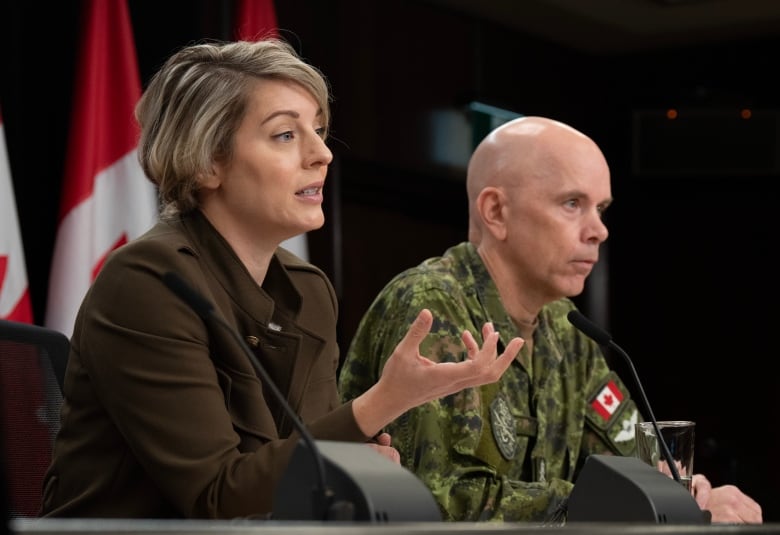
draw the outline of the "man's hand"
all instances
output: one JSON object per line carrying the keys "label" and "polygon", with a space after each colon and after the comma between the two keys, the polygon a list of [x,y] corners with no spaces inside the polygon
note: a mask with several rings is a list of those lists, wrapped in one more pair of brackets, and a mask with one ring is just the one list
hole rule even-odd
{"label": "man's hand", "polygon": [[713,523],[740,523],[759,524],[763,523],[762,512],[760,505],[734,485],[726,485],[713,488],[707,478],[701,474],[694,474],[692,480],[692,493],[699,507],[711,513]]}

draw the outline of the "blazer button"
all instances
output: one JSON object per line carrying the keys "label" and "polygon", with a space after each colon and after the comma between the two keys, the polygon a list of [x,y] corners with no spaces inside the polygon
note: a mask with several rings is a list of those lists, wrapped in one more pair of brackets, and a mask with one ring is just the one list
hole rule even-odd
{"label": "blazer button", "polygon": [[246,336],[245,340],[248,346],[252,348],[257,348],[259,345],[259,339],[255,336]]}

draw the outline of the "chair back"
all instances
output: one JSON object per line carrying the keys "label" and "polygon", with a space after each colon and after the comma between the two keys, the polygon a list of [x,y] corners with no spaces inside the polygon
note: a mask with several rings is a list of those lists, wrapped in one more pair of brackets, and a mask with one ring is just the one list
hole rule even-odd
{"label": "chair back", "polygon": [[40,511],[43,479],[51,459],[52,444],[59,427],[64,377],[70,346],[69,339],[62,333],[40,326],[0,319],[0,434],[8,499],[7,509],[10,517],[36,517]]}

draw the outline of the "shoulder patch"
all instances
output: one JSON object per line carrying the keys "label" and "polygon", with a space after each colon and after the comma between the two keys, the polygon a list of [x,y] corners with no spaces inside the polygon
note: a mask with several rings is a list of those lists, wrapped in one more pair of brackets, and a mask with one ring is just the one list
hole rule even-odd
{"label": "shoulder patch", "polygon": [[634,428],[640,417],[638,410],[627,389],[615,372],[611,371],[587,399],[586,419],[595,432],[608,442],[615,451],[623,455],[631,455],[635,446]]}
{"label": "shoulder patch", "polygon": [[617,385],[614,380],[610,379],[598,392],[594,398],[590,402],[591,407],[601,418],[607,421],[615,414],[626,396],[624,394]]}

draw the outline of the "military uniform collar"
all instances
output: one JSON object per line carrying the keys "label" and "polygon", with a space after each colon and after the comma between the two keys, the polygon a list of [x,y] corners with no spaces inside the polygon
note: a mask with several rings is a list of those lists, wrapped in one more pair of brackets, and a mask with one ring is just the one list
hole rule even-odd
{"label": "military uniform collar", "polygon": [[462,264],[468,269],[471,278],[474,282],[473,286],[476,297],[481,304],[487,318],[493,322],[495,329],[501,333],[502,346],[512,337],[521,335],[520,331],[507,312],[499,294],[498,290],[485,265],[472,243],[465,242],[451,249],[453,255],[459,257],[463,260]]}

